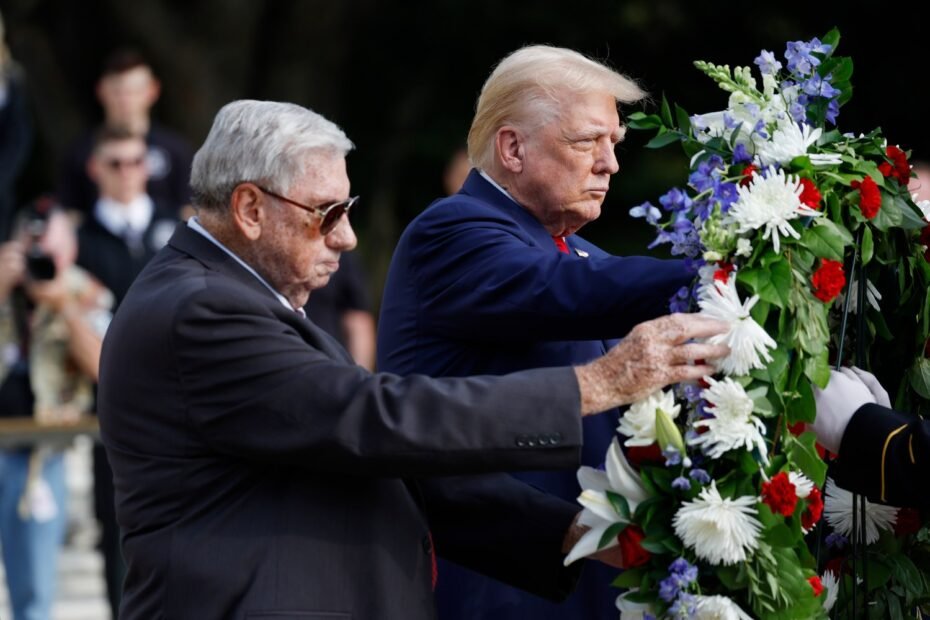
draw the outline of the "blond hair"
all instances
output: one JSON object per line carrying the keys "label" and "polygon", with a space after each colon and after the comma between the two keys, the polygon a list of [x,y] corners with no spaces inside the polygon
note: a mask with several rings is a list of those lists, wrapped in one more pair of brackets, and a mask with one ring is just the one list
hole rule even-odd
{"label": "blond hair", "polygon": [[494,158],[495,136],[499,128],[507,124],[524,125],[531,123],[537,126],[547,123],[559,114],[561,97],[566,93],[604,92],[610,94],[620,103],[632,103],[642,99],[647,95],[634,81],[605,65],[570,49],[541,45],[523,47],[505,57],[496,67],[483,86],[476,105],[476,110],[468,136],[467,144],[470,161],[478,168],[488,169]]}

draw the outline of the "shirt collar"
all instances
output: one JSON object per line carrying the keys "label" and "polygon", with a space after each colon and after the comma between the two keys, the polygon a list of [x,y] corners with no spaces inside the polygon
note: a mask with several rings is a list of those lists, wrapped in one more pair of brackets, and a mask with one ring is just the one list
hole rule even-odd
{"label": "shirt collar", "polygon": [[147,194],[141,194],[128,203],[122,203],[110,198],[102,197],[97,200],[94,210],[94,216],[103,227],[116,236],[122,237],[129,233],[140,236],[144,233],[151,223],[154,213],[154,203]]}
{"label": "shirt collar", "polygon": [[303,308],[294,308],[284,295],[275,289],[260,275],[254,269],[218,240],[201,225],[196,215],[187,220],[187,226],[203,236],[231,257],[263,284],[287,309],[303,314]]}
{"label": "shirt collar", "polygon": [[520,203],[505,189],[481,169],[477,169],[478,173],[489,183],[515,203],[519,205]]}

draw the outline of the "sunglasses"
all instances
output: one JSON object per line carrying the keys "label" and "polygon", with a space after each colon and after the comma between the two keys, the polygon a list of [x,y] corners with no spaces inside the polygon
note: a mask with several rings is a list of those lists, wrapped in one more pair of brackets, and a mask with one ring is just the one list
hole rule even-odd
{"label": "sunglasses", "polygon": [[333,231],[343,215],[348,215],[350,210],[359,200],[359,196],[351,197],[343,201],[333,203],[323,206],[311,206],[303,204],[268,190],[256,184],[257,188],[264,193],[272,197],[289,204],[321,216],[320,230],[320,234],[325,236]]}
{"label": "sunglasses", "polygon": [[106,167],[114,171],[118,171],[124,168],[135,168],[141,166],[145,163],[145,156],[141,156],[137,158],[127,159],[122,159],[114,158],[106,160],[103,162]]}

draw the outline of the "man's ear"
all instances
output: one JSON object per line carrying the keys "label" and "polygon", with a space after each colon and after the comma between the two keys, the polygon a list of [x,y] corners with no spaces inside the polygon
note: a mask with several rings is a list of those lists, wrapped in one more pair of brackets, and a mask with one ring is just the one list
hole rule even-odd
{"label": "man's ear", "polygon": [[247,239],[254,241],[261,237],[266,215],[266,204],[263,193],[252,183],[241,183],[233,190],[230,201],[230,207],[234,224]]}
{"label": "man's ear", "polygon": [[99,184],[100,174],[100,163],[93,153],[85,162],[85,171],[88,176],[95,184]]}
{"label": "man's ear", "polygon": [[501,166],[510,173],[517,173],[522,172],[524,163],[525,151],[525,147],[522,134],[517,128],[510,126],[504,126],[497,130],[495,138],[495,148]]}

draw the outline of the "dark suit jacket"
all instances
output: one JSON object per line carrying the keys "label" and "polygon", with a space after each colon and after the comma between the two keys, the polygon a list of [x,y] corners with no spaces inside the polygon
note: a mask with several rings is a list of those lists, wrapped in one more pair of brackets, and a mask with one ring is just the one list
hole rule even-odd
{"label": "dark suit jacket", "polygon": [[930,459],[930,423],[917,415],[895,411],[876,404],[865,404],[853,415],[843,436],[838,459],[832,464],[830,472],[840,487],[864,495],[875,501],[896,506],[925,508],[930,506]]}
{"label": "dark suit jacket", "polygon": [[[401,477],[484,472],[505,468],[573,467],[577,462],[581,436],[577,382],[571,368],[546,369],[507,376],[449,380],[371,374],[351,364],[347,353],[317,326],[282,305],[255,277],[198,233],[181,224],[171,240],[138,277],[117,312],[104,342],[99,393],[101,431],[113,468],[127,570],[121,619],[317,618],[426,619],[434,617],[427,521],[419,504],[416,484]],[[429,510],[437,543],[461,529],[444,527],[444,521],[467,520],[483,527],[492,514],[522,523],[526,534],[518,539],[484,529],[442,543],[451,549],[484,549],[465,559],[499,577],[513,576],[544,591],[565,586],[559,544],[573,513],[547,511],[548,499],[539,493],[501,496],[492,492],[468,497],[432,495]]]}
{"label": "dark suit jacket", "polygon": [[[501,374],[527,368],[581,364],[597,357],[639,322],[667,313],[669,297],[693,279],[681,262],[641,257],[615,258],[576,235],[568,237],[569,254],[560,253],[546,230],[533,215],[500,192],[473,170],[458,194],[434,203],[409,225],[395,249],[383,297],[379,327],[378,368],[402,374],[414,372],[437,376],[464,376],[481,373]],[[565,604],[557,605],[517,591],[445,562],[441,566],[437,596],[442,620],[482,618],[582,619],[616,618],[617,613],[609,584],[615,574],[602,565],[586,567],[576,592]],[[585,419],[583,463],[593,466],[601,465],[618,422],[618,412]],[[573,503],[580,491],[574,469],[520,473],[518,478]]]}

